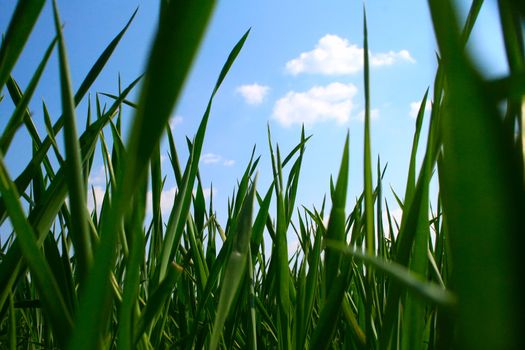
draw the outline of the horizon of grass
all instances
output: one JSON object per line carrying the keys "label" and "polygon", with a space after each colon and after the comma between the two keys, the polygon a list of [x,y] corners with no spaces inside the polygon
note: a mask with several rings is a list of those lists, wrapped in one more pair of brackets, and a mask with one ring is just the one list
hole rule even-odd
{"label": "horizon of grass", "polygon": [[[11,73],[46,1],[19,0],[0,48],[0,104],[11,99],[15,107],[0,137],[0,224],[10,220],[13,230],[0,247],[0,347],[12,349],[107,349],[208,348],[277,349],[519,349],[525,347],[521,329],[525,317],[521,283],[525,201],[523,107],[525,60],[522,24],[525,12],[510,0],[497,1],[510,73],[501,79],[487,80],[476,70],[465,48],[484,1],[473,0],[465,24],[460,26],[451,0],[428,0],[439,52],[432,96],[425,91],[416,122],[404,195],[394,194],[403,214],[397,223],[384,196],[382,181],[386,170],[378,159],[376,167],[371,163],[370,78],[366,13],[363,9],[363,34],[365,103],[363,189],[353,206],[348,207],[349,134],[344,143],[339,172],[327,185],[331,207],[308,208],[296,203],[302,163],[309,137],[302,128],[297,144],[287,152],[274,143],[268,127],[268,143],[273,181],[267,189],[257,189],[257,174],[262,171],[255,149],[227,205],[227,222],[218,222],[212,195],[206,203],[198,166],[215,95],[249,36],[249,29],[234,45],[217,79],[194,137],[185,139],[189,154],[183,164],[167,119],[177,100],[216,2],[161,1],[158,27],[144,74],[114,94],[97,93],[94,104],[87,94],[135,17],[136,10],[93,65],[76,92],[71,87],[67,54],[57,3],[53,1],[55,34],[25,90],[20,88]],[[54,117],[41,105],[47,132],[43,139],[38,135],[28,106],[53,50],[58,51],[62,114]],[[4,163],[4,154],[12,152],[11,141],[17,132],[27,132],[31,138],[32,159],[14,178]],[[105,198],[90,211],[87,206],[88,184],[96,149],[101,151],[106,178]],[[160,199],[166,171],[173,172],[178,189],[167,221],[161,214]],[[83,128],[76,125],[77,104],[88,101],[87,123]],[[427,99],[432,102],[425,145],[419,145]],[[161,168],[160,138],[168,137],[169,170]],[[436,207],[432,209],[428,185],[435,176],[440,184]],[[123,115],[133,114],[129,138],[122,137]],[[300,242],[295,254],[288,255],[288,234],[295,234]],[[152,191],[152,216],[146,217],[147,191]],[[138,101],[130,101],[127,96],[139,85]],[[424,155],[419,170],[415,164],[418,153]],[[111,104],[103,105],[98,95],[109,97]],[[58,147],[57,137],[64,137],[64,148]]]}

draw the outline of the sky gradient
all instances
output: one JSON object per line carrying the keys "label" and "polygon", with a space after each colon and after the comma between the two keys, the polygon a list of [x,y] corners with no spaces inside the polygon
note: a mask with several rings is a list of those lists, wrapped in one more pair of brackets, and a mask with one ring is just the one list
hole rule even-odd
{"label": "sky gradient", "polygon": [[[185,137],[193,137],[221,68],[234,44],[251,27],[250,36],[215,99],[203,149],[200,172],[208,194],[213,183],[214,204],[221,223],[225,224],[227,200],[244,170],[254,145],[261,158],[259,169],[259,191],[265,192],[272,179],[267,137],[268,124],[271,130],[273,142],[279,144],[282,154],[287,154],[299,140],[302,124],[312,137],[307,146],[299,184],[298,205],[319,207],[329,188],[330,175],[337,174],[346,133],[350,132],[350,167],[349,206],[362,191],[363,115],[363,3],[359,1],[294,2],[273,0],[254,2],[236,0],[219,2],[183,93],[170,122],[182,160],[186,158]],[[389,186],[399,194],[403,194],[417,108],[426,89],[432,87],[436,64],[436,47],[426,2],[413,0],[397,1],[372,1],[366,3],[371,64],[372,156],[388,166],[384,181],[386,198],[395,212],[396,208]],[[59,1],[74,89],[78,85],[104,48],[125,24],[138,5],[138,14],[106,68],[91,90],[92,100],[97,92],[117,93],[119,76],[124,87],[142,73],[156,24],[158,5],[156,1],[83,1]],[[474,55],[485,75],[496,77],[507,71],[503,59],[492,52],[503,52],[493,4],[489,2],[481,11],[479,22],[473,33]],[[26,86],[46,48],[54,36],[51,7],[48,1],[13,75],[22,88]],[[61,113],[56,54],[54,54],[30,105],[41,134],[45,134],[41,101],[45,101],[54,121]],[[18,174],[30,158],[28,136],[19,131],[6,160],[12,174]],[[100,194],[105,182],[100,154],[98,149],[89,184]],[[162,202],[167,214],[177,190],[167,162],[162,164],[168,175]],[[0,5],[0,30],[4,32],[16,2],[8,0]],[[88,104],[78,106],[79,128],[83,128]],[[469,1],[460,1],[460,12],[464,17]],[[164,139],[161,153],[167,161],[167,147]],[[0,114],[7,114],[5,100],[0,106]],[[8,118],[2,118],[0,128]],[[432,192],[438,191],[434,183]]]}

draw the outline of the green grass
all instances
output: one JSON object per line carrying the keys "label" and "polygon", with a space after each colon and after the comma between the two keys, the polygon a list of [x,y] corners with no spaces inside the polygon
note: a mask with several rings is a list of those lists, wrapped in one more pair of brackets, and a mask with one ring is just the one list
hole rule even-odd
{"label": "green grass", "polygon": [[[337,177],[325,186],[330,199],[319,208],[306,208],[296,202],[303,158],[309,138],[302,129],[295,147],[285,153],[267,134],[272,168],[260,166],[255,150],[227,204],[227,222],[217,222],[213,197],[206,203],[198,167],[214,97],[250,34],[247,30],[226,59],[194,137],[186,140],[190,156],[182,162],[167,120],[179,97],[184,83],[215,2],[161,1],[161,15],[144,76],[119,89],[119,95],[104,94],[112,103],[102,108],[100,99],[85,97],[135,17],[135,13],[98,58],[76,92],[71,89],[67,53],[58,8],[53,2],[56,33],[24,91],[11,74],[45,2],[19,0],[0,49],[0,104],[12,100],[15,106],[0,137],[0,221],[9,221],[13,230],[0,245],[0,347],[14,349],[108,349],[207,348],[278,349],[525,349],[523,330],[525,305],[522,297],[525,195],[522,101],[524,94],[523,8],[508,0],[498,1],[509,75],[495,81],[487,80],[474,67],[465,47],[484,1],[474,1],[464,26],[457,21],[452,1],[428,1],[440,54],[432,97],[427,89],[417,118],[404,195],[395,197],[404,214],[396,223],[385,200],[382,182],[385,171],[379,160],[374,172],[370,116],[370,79],[366,15],[363,20],[365,102],[364,183],[361,195],[351,205],[347,197],[350,150],[347,136]],[[41,140],[28,107],[52,51],[58,50],[62,116],[53,116],[42,106],[47,133]],[[105,166],[106,192],[98,211],[87,209],[88,182],[96,149],[100,151]],[[24,169],[13,177],[2,156],[12,151],[10,142],[18,131],[30,135],[32,157]],[[160,213],[160,195],[166,173],[175,175],[178,191],[167,222]],[[159,141],[167,136],[170,159],[169,170],[161,167]],[[420,145],[426,100],[432,101],[425,146]],[[76,126],[76,105],[88,101],[87,124]],[[257,188],[257,172],[274,175],[270,188]],[[130,138],[122,138],[123,115],[132,114]],[[429,185],[434,177],[440,183],[437,204],[429,196]],[[288,237],[295,233],[300,243],[296,254],[288,255]],[[146,216],[146,192],[152,191],[152,216]],[[140,81],[141,85],[137,102],[127,98]],[[418,153],[424,157],[419,169],[415,166]],[[64,138],[64,149],[58,146],[59,136]]]}

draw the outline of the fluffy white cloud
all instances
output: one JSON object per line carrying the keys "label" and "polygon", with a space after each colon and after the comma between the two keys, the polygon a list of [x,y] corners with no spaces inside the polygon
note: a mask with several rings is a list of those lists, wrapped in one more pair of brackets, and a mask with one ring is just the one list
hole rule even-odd
{"label": "fluffy white cloud", "polygon": [[[335,35],[328,34],[320,39],[313,50],[301,53],[298,57],[287,62],[286,66],[286,70],[293,75],[297,75],[301,73],[317,73],[325,75],[344,75],[356,73],[362,69],[364,64],[363,49],[354,44],[350,44],[348,40]],[[415,62],[415,61],[407,50],[402,50],[398,52],[390,51],[386,53],[370,54],[370,66],[378,66],[391,65],[400,61]]]}
{"label": "fluffy white cloud", "polygon": [[273,118],[277,120],[280,124],[286,127],[296,124],[310,126],[316,123],[332,120],[336,121],[339,125],[348,121],[354,105],[353,99],[357,93],[357,87],[352,84],[345,84],[336,82],[325,86],[316,86],[305,92],[300,92],[290,91],[283,97],[276,102],[273,111]]}
{"label": "fluffy white cloud", "polygon": [[270,89],[269,87],[264,85],[260,85],[256,83],[248,85],[242,85],[236,88],[236,92],[242,96],[247,104],[258,105],[262,103],[265,97],[268,93]]}
{"label": "fluffy white cloud", "polygon": [[[416,118],[422,103],[422,101],[417,101],[410,103],[410,109],[409,114],[412,118]],[[431,105],[430,101],[427,100],[426,104],[425,105],[425,113],[430,111],[431,107]]]}

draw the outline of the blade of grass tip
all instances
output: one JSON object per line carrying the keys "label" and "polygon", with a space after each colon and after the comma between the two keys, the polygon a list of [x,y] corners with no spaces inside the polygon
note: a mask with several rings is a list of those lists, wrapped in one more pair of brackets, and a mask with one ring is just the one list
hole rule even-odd
{"label": "blade of grass tip", "polygon": [[[157,284],[161,281],[164,276],[169,262],[173,257],[178,248],[189,209],[193,186],[198,169],[198,166],[210,113],[213,100],[215,95],[242,48],[249,34],[249,29],[236,44],[230,53],[221,71],[208,103],[206,110],[203,116],[195,137],[191,153],[186,166],[181,184],[179,184],[179,193],[176,198],[174,206],[170,215],[160,258],[160,262],[157,273]],[[164,73],[159,72],[160,78],[165,80]]]}
{"label": "blade of grass tip", "polygon": [[111,214],[101,227],[101,240],[93,268],[87,282],[85,297],[80,303],[76,327],[69,345],[73,349],[92,349],[98,346],[100,339],[104,337],[103,327],[105,311],[101,309],[97,310],[97,305],[105,305],[109,300],[109,276],[113,266],[115,251],[116,233],[129,206],[129,201],[137,185],[145,175],[151,154],[167,124],[172,109],[180,94],[185,79],[189,72],[192,61],[215,3],[211,1],[200,2],[170,1],[161,16],[148,63],[139,101],[141,108],[136,111],[131,130],[123,171],[119,172],[117,189],[112,203]]}
{"label": "blade of grass tip", "polygon": [[64,140],[66,155],[66,177],[69,189],[68,193],[71,210],[72,226],[75,230],[69,232],[73,243],[79,269],[81,290],[86,278],[92,262],[92,245],[87,225],[87,213],[84,184],[83,179],[80,150],[76,128],[76,116],[74,103],[71,88],[69,68],[64,40],[56,0],[54,0],[53,5],[54,10],[55,28],[57,32],[59,55],[60,78],[62,105],[64,122]]}
{"label": "blade of grass tip", "polygon": [[[434,135],[433,130],[437,119],[433,119],[430,124],[425,156],[413,196],[404,203],[403,215],[398,235],[396,239],[394,259],[398,263],[409,268],[422,276],[427,276],[428,262],[427,258],[428,244],[430,233],[428,218],[429,198],[429,184],[431,179]],[[420,347],[423,340],[419,338],[423,333],[421,322],[417,321],[423,318],[425,313],[424,305],[410,298],[406,298],[404,308],[404,320],[402,330],[402,340],[405,347],[412,348]],[[388,289],[382,339],[383,346],[390,341],[398,316],[399,300],[403,292],[401,286],[394,286]]]}
{"label": "blade of grass tip", "polygon": [[249,252],[252,229],[252,217],[255,194],[255,188],[257,179],[255,179],[247,196],[239,215],[240,219],[235,235],[231,252],[224,270],[224,276],[221,285],[222,286],[219,299],[209,346],[210,350],[216,350],[219,344],[219,340],[234,297],[246,270],[247,263]]}
{"label": "blade of grass tip", "polygon": [[411,151],[409,167],[407,182],[405,193],[404,201],[404,205],[408,207],[411,199],[415,190],[416,182],[416,158],[420,135],[422,124],[424,118],[426,103],[429,91],[428,87],[421,102],[416,119],[416,123]]}
{"label": "blade of grass tip", "polygon": [[364,25],[363,29],[364,35],[364,85],[365,107],[364,140],[364,181],[365,203],[365,210],[366,250],[369,255],[374,255],[375,251],[374,226],[374,213],[372,181],[371,145],[370,132],[370,89],[369,66],[369,56],[368,39],[366,13],[365,7],[363,9],[363,15]]}
{"label": "blade of grass tip", "polygon": [[[39,150],[42,146],[42,143],[40,137],[31,117],[29,110],[26,108],[23,112],[22,121],[23,121],[30,136],[33,142],[37,145]],[[15,81],[11,75],[7,81],[6,85],[10,96],[14,104],[17,105],[21,103],[23,96],[22,91],[16,81]],[[48,173],[52,173],[51,172],[52,167],[49,160],[47,156],[44,155],[44,157],[39,159],[42,161],[45,168]],[[19,193],[22,193],[19,189]]]}
{"label": "blade of grass tip", "polygon": [[0,191],[8,212],[10,220],[16,233],[19,238],[20,246],[24,257],[31,270],[31,275],[41,299],[45,315],[48,317],[57,340],[61,345],[65,345],[65,337],[58,335],[70,334],[73,327],[73,323],[62,294],[59,288],[51,270],[44,257],[37,243],[33,229],[27,220],[14,185],[10,179],[3,161],[3,157],[0,156]]}
{"label": "blade of grass tip", "polygon": [[[438,167],[440,178],[440,189],[443,196],[443,207],[450,238],[452,257],[454,263],[452,280],[459,298],[458,319],[458,347],[468,349],[521,348],[525,346],[521,326],[524,322],[524,304],[520,286],[523,279],[523,266],[522,262],[524,195],[523,176],[517,163],[512,138],[505,133],[497,103],[488,92],[485,84],[460,46],[455,12],[450,1],[429,1],[434,29],[441,53],[447,80],[447,103],[442,122],[443,156],[442,167]],[[491,320],[490,324],[484,323],[487,318]],[[442,23],[445,17],[448,24]]]}
{"label": "blade of grass tip", "polygon": [[78,105],[83,98],[106,64],[134,19],[138,11],[138,7],[133,13],[128,21],[123,28],[112,40],[105,49],[91,68],[82,82],[76,93],[74,97],[75,105]]}
{"label": "blade of grass tip", "polygon": [[[97,60],[85,77],[75,95],[75,107],[81,101],[106,64],[134,17],[134,14],[124,28],[112,41]],[[24,193],[31,180],[31,175],[40,164],[43,158],[44,160],[51,143],[51,141],[48,136],[42,143],[38,155],[35,156],[17,178],[15,182],[19,193]],[[54,134],[58,134],[64,124],[63,116],[60,116],[53,126]],[[126,95],[126,90],[130,91],[138,82],[142,77],[138,77],[121,95]],[[2,207],[0,204],[0,217],[2,217],[4,212]],[[121,101],[118,102],[113,105],[120,105]],[[3,84],[0,84],[0,89],[2,88]],[[25,3],[29,1],[22,1]]]}
{"label": "blade of grass tip", "polygon": [[307,337],[312,323],[315,297],[318,295],[319,283],[320,265],[322,241],[324,234],[324,228],[322,225],[318,225],[315,231],[314,243],[312,251],[310,255],[308,273],[306,277],[303,318],[302,320],[298,319],[297,322],[302,322],[302,339],[299,340],[298,344],[298,348],[304,348],[306,343]]}
{"label": "blade of grass tip", "polygon": [[45,3],[45,0],[19,0],[8,27],[0,49],[0,92],[5,84],[25,45]]}
{"label": "blade of grass tip", "polygon": [[[349,172],[349,133],[347,133],[339,172],[332,198],[332,209],[330,215],[326,232],[326,239],[337,241],[344,241],[345,237],[345,210]],[[337,278],[339,271],[341,257],[339,252],[327,249],[325,253],[325,290],[329,291]]]}
{"label": "blade of grass tip", "polygon": [[48,47],[43,57],[31,79],[25,92],[21,100],[17,105],[15,110],[9,120],[0,139],[0,150],[5,155],[14,136],[19,126],[22,124],[26,109],[32,97],[38,83],[47,64],[49,58],[56,43],[56,39],[54,39]]}
{"label": "blade of grass tip", "polygon": [[44,118],[44,125],[45,123],[47,133],[50,138],[55,157],[56,157],[61,167],[64,163],[64,160],[61,154],[52,128],[52,124],[51,120],[46,104],[43,102],[42,106]]}
{"label": "blade of grass tip", "polygon": [[[335,331],[340,314],[343,297],[349,281],[349,268],[350,264],[341,265],[341,256],[340,252],[328,248],[325,252],[325,292],[326,296],[320,312],[320,317],[313,332],[310,345],[312,349],[326,349],[331,342]],[[349,149],[349,132],[347,134],[341,164],[338,177],[332,197],[332,209],[330,215],[325,239],[344,242],[345,236],[345,209],[348,181]],[[306,302],[310,304],[311,300]]]}

